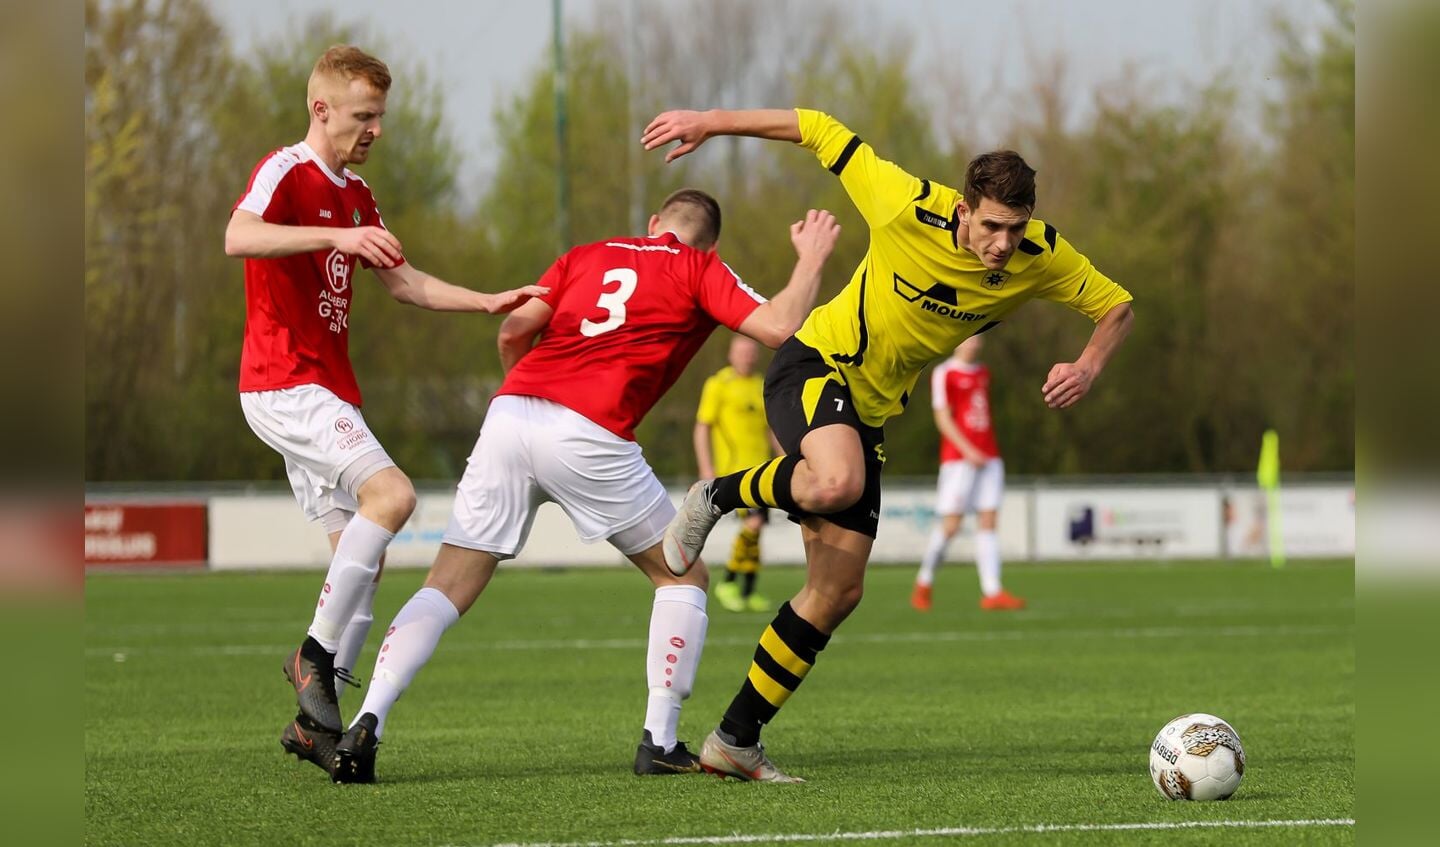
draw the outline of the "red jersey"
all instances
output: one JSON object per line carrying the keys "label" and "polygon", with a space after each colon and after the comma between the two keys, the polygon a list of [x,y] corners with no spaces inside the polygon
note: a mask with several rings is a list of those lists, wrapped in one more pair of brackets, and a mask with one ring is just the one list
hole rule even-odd
{"label": "red jersey", "polygon": [[497,393],[541,397],[567,407],[622,438],[634,441],[634,428],[675,381],[718,323],[734,330],[764,301],[712,252],[700,252],[682,243],[672,232],[649,238],[618,238],[575,248],[559,258],[536,284],[552,289],[543,300],[555,310],[538,343],[510,370]]}
{"label": "red jersey", "polygon": [[[238,390],[245,392],[287,388],[304,384],[315,384],[327,388],[343,401],[359,406],[362,400],[348,355],[348,320],[356,258],[331,249],[276,258],[246,258],[244,268],[247,309]],[[347,169],[337,176],[304,142],[269,153],[254,169],[245,191],[232,209],[248,211],[275,225],[330,227],[385,226],[366,182]]]}
{"label": "red jersey", "polygon": [[[931,379],[932,405],[935,410],[947,410],[963,436],[989,459],[1000,455],[991,420],[988,392],[990,373],[984,364],[968,366],[960,364],[951,357],[933,368]],[[940,455],[942,463],[960,460],[964,458],[959,450],[949,439],[942,436]]]}

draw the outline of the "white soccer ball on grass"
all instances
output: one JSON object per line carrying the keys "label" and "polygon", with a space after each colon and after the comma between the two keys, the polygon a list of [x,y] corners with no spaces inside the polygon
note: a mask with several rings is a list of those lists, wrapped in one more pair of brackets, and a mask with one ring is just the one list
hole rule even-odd
{"label": "white soccer ball on grass", "polygon": [[1173,800],[1227,800],[1240,785],[1245,769],[1245,754],[1238,734],[1227,722],[1216,716],[1202,713],[1181,715],[1167,723],[1155,738],[1150,751],[1150,773],[1156,789],[1164,796]]}

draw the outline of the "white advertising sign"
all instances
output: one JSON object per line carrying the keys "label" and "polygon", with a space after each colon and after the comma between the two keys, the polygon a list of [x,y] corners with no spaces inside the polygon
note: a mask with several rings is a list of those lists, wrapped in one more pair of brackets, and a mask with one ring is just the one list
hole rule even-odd
{"label": "white advertising sign", "polygon": [[1221,494],[1217,488],[1179,488],[1095,487],[1091,488],[1035,489],[1035,557],[1039,559],[1190,558],[1218,558],[1221,554]]}
{"label": "white advertising sign", "polygon": [[[1286,556],[1349,556],[1356,552],[1356,529],[1354,488],[1349,485],[1281,488],[1279,495],[1282,543]],[[1225,532],[1227,555],[1237,558],[1269,557],[1267,517],[1268,508],[1266,495],[1257,488],[1226,491]]]}

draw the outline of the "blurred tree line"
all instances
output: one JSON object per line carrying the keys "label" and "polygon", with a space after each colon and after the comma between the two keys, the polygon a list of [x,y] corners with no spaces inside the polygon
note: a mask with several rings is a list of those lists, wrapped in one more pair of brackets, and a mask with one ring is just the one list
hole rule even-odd
{"label": "blurred tree line", "polygon": [[[1159,102],[1143,84],[1125,79],[1091,93],[1067,90],[1063,59],[1051,59],[1033,89],[1005,100],[1005,115],[969,97],[959,68],[916,68],[903,37],[876,38],[828,6],[689,0],[683,8],[648,0],[639,16],[616,2],[567,35],[570,213],[576,244],[629,232],[634,206],[648,212],[673,189],[689,184],[716,194],[725,212],[720,254],[760,292],[774,293],[794,263],[786,226],[813,206],[834,210],[846,231],[827,271],[822,301],[840,289],[865,251],[865,226],[833,177],[798,146],[720,138],[674,166],[635,150],[642,125],[661,109],[806,105],[833,113],[888,158],[916,174],[959,187],[968,158],[985,149],[973,127],[1001,125],[1004,139],[1039,169],[1041,216],[1136,296],[1137,330],[1087,400],[1062,414],[1045,409],[1038,390],[1051,364],[1079,354],[1090,323],[1060,306],[1031,304],[988,336],[997,427],[1012,473],[1247,471],[1267,425],[1283,433],[1287,471],[1353,469],[1354,21],[1352,0],[1332,0],[1319,43],[1279,20],[1278,91],[1259,133],[1236,126],[1237,94],[1225,78],[1191,92],[1181,104]],[[244,313],[242,263],[223,256],[223,229],[255,163],[269,151],[304,137],[304,81],[323,47],[354,39],[344,23],[324,16],[299,23],[283,43],[238,56],[202,0],[86,0],[86,470],[89,481],[280,479],[283,464],[248,431],[235,390]],[[445,125],[442,92],[418,60],[389,53],[383,43],[363,45],[389,62],[395,76],[382,143],[362,172],[413,264],[448,280],[491,291],[535,280],[558,254],[554,76],[547,57],[496,114],[498,168],[474,209],[462,208],[454,176],[461,156]],[[500,373],[494,349],[497,318],[429,313],[393,303],[377,283],[356,285],[350,344],[368,420],[399,464],[417,479],[458,477]],[[702,379],[723,364],[726,334],[722,329],[638,431],[648,458],[662,478],[694,475],[689,433]],[[889,473],[932,474],[937,443],[923,382],[912,411],[887,427]],[[1091,105],[1079,125],[1066,115],[1081,100]]]}

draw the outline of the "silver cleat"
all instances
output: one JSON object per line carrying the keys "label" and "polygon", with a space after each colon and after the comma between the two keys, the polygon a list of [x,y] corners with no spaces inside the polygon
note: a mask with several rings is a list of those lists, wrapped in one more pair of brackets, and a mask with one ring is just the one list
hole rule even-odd
{"label": "silver cleat", "polygon": [[663,536],[662,551],[668,569],[676,576],[684,576],[699,559],[707,537],[723,513],[710,504],[713,480],[701,480],[690,488]]}
{"label": "silver cleat", "polygon": [[761,742],[749,747],[739,747],[728,744],[719,737],[718,730],[710,733],[703,743],[699,759],[701,768],[707,772],[721,777],[730,776],[743,780],[782,783],[804,783],[804,779],[788,775],[776,768],[769,759]]}

